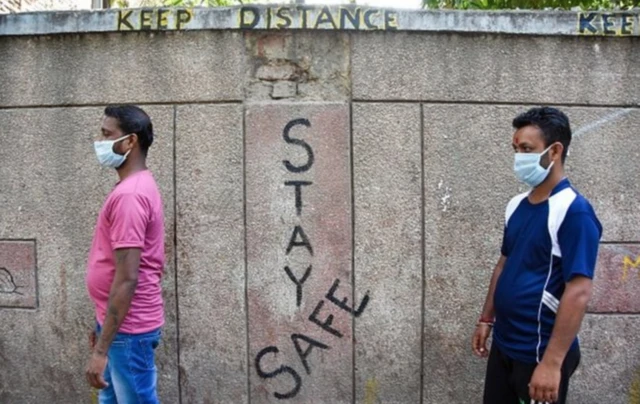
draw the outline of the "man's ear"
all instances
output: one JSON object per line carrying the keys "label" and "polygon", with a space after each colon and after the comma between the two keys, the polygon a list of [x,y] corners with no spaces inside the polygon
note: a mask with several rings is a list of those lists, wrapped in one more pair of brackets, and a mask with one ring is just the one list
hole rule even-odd
{"label": "man's ear", "polygon": [[552,146],[551,151],[553,154],[551,157],[552,160],[557,160],[561,161],[563,152],[564,151],[564,147],[561,142],[557,142]]}
{"label": "man's ear", "polygon": [[131,133],[129,137],[124,141],[128,144],[126,144],[126,149],[129,150],[133,150],[139,142],[138,135],[134,133]]}

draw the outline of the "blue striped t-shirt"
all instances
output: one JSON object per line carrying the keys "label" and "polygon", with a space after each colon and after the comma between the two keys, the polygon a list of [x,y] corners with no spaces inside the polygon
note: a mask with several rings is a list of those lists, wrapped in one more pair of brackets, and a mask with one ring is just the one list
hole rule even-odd
{"label": "blue striped t-shirt", "polygon": [[[503,270],[497,282],[494,298],[496,317],[494,332],[494,340],[499,350],[512,359],[526,363],[535,363],[541,360],[552,333],[557,310],[567,282],[577,275],[593,279],[602,227],[590,203],[572,187],[568,179],[563,179],[553,190],[549,199],[536,205],[529,202],[527,193],[516,196],[509,203],[506,210],[504,235],[501,253],[507,258]],[[572,344],[572,349],[579,347],[577,338]]]}

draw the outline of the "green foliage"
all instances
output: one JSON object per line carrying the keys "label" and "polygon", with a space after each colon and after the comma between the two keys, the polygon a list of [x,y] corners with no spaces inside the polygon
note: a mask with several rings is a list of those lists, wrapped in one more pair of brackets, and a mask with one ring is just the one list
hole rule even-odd
{"label": "green foliage", "polygon": [[238,1],[230,0],[165,0],[162,2],[164,6],[183,7],[209,7],[226,6],[230,6],[238,3],[243,3],[242,0]]}
{"label": "green foliage", "polygon": [[109,7],[112,8],[125,8],[129,7],[129,4],[127,0],[109,0]]}
{"label": "green foliage", "polygon": [[125,0],[110,0],[110,7],[127,8],[134,6],[141,7],[184,7],[188,8],[195,7],[208,7],[229,6],[252,2],[249,0],[144,0],[136,2]]}
{"label": "green foliage", "polygon": [[487,10],[516,9],[544,9],[567,10],[573,9],[590,10],[620,10],[633,8],[638,6],[640,0],[423,0],[423,7],[430,9]]}

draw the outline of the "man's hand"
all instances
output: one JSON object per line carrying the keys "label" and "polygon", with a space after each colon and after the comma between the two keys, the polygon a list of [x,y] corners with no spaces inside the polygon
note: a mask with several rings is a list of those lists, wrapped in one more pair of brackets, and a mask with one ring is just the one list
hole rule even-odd
{"label": "man's hand", "polygon": [[536,401],[552,403],[558,400],[561,377],[561,366],[556,366],[542,361],[537,366],[532,376],[529,386],[529,395],[531,399]]}
{"label": "man's hand", "polygon": [[486,347],[486,342],[488,338],[490,333],[491,327],[487,324],[480,323],[476,327],[472,340],[472,347],[473,351],[478,357],[485,358],[489,355],[488,351]]}
{"label": "man's hand", "polygon": [[106,355],[102,355],[94,351],[91,356],[87,365],[86,374],[87,380],[91,386],[98,389],[102,389],[108,386],[108,385],[104,380],[103,376],[108,360]]}

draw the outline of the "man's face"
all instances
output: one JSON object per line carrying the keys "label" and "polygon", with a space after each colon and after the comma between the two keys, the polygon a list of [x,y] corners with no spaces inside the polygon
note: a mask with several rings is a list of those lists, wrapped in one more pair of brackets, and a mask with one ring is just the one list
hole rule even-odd
{"label": "man's face", "polygon": [[[513,148],[516,153],[542,153],[547,147],[542,131],[538,127],[530,125],[519,129],[514,133],[512,143]],[[552,162],[557,160],[556,165],[560,163],[562,151],[562,145],[559,143],[554,143],[548,151],[548,152],[543,155],[540,161],[540,165],[546,169]]]}
{"label": "man's face", "polygon": [[[101,129],[101,140],[117,140],[126,135],[120,128],[117,120],[112,117],[105,116],[103,119]],[[127,138],[115,143],[113,147],[113,151],[123,156],[125,153],[133,148],[136,136],[131,136]]]}

